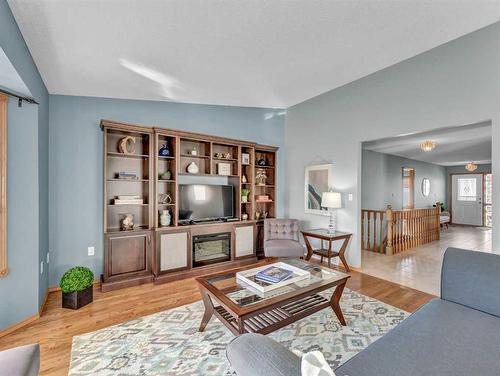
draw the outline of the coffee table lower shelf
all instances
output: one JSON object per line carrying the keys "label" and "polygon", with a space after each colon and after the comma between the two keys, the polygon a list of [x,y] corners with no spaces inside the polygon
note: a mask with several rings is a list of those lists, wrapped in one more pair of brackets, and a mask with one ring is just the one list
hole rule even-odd
{"label": "coffee table lower shelf", "polygon": [[242,334],[246,332],[251,333],[256,333],[265,334],[269,333],[312,314],[323,309],[331,306],[330,300],[318,294],[313,295],[300,299],[277,308],[271,309],[249,317],[242,317],[243,328],[239,328],[238,320],[221,305],[214,307],[214,314],[236,335]]}

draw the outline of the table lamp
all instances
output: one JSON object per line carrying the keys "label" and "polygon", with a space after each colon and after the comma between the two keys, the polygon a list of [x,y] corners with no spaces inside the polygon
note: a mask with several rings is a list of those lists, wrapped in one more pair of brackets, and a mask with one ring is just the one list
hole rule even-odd
{"label": "table lamp", "polygon": [[322,192],[321,207],[325,207],[328,209],[330,216],[330,221],[328,229],[328,234],[334,234],[336,230],[336,209],[341,208],[341,194],[338,192]]}

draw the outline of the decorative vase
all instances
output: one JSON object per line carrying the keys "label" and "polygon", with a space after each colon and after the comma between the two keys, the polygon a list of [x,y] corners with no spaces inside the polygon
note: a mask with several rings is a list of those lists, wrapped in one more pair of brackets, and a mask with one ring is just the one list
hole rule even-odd
{"label": "decorative vase", "polygon": [[242,220],[248,220],[248,214],[247,213],[243,213],[242,216]]}
{"label": "decorative vase", "polygon": [[197,164],[195,162],[191,162],[188,166],[187,168],[187,172],[193,174],[197,174],[199,172],[199,168]]}
{"label": "decorative vase", "polygon": [[247,179],[246,175],[244,174],[243,173],[241,180],[242,183],[247,183],[248,180]]}
{"label": "decorative vase", "polygon": [[169,170],[166,171],[160,175],[160,179],[163,180],[171,180],[172,176],[172,172]]}
{"label": "decorative vase", "polygon": [[159,156],[170,156],[170,150],[168,144],[164,143],[159,150]]}
{"label": "decorative vase", "polygon": [[196,149],[194,147],[190,152],[191,155],[193,156],[197,156],[198,154]]}
{"label": "decorative vase", "polygon": [[169,226],[171,223],[171,216],[169,211],[167,210],[162,210],[160,216],[160,224],[162,227]]}
{"label": "decorative vase", "polygon": [[241,202],[245,203],[248,202],[248,196],[241,196]]}

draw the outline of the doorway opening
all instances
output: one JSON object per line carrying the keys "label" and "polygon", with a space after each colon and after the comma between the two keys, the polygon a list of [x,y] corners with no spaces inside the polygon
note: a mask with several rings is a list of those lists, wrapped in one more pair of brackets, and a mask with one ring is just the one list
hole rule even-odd
{"label": "doorway opening", "polygon": [[491,151],[491,121],[462,126],[441,128],[427,132],[410,134],[366,142],[362,144],[361,211],[362,272],[434,294],[439,294],[440,282],[440,269],[443,255],[447,247],[454,246],[491,252],[492,210],[494,203],[492,198]]}

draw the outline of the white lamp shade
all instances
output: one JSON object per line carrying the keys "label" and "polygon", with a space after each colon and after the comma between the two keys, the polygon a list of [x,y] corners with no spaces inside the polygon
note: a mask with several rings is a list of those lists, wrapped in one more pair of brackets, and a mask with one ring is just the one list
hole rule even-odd
{"label": "white lamp shade", "polygon": [[338,192],[323,192],[322,195],[321,206],[324,207],[333,209],[337,209],[342,207],[341,204],[341,194]]}

